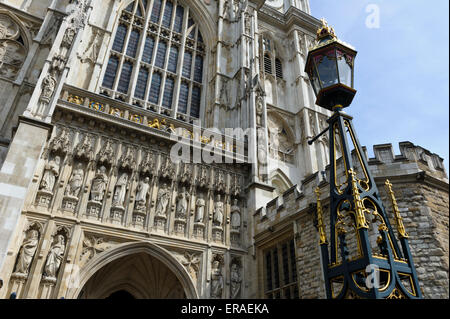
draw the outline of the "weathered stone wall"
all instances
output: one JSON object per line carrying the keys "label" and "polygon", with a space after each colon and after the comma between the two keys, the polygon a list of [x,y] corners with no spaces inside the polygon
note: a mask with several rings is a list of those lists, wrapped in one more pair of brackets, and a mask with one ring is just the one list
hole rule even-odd
{"label": "weathered stone wall", "polygon": [[[402,154],[394,156],[391,144],[374,145],[375,158],[368,159],[370,169],[374,177],[390,222],[396,234],[396,226],[393,216],[390,199],[386,196],[385,183],[386,179],[390,180],[406,230],[409,235],[409,242],[424,298],[449,298],[449,248],[448,244],[449,228],[449,206],[448,179],[439,156],[409,142],[402,142],[400,146]],[[295,186],[257,211],[255,215],[255,244],[258,251],[260,244],[259,238],[270,229],[272,238],[276,238],[277,232],[290,223],[297,243],[296,255],[300,298],[325,298],[325,294],[316,217],[316,196],[313,191],[319,184],[322,194],[321,198],[324,214],[323,219],[325,223],[327,236],[329,241],[329,200],[328,193],[329,185],[323,175],[317,173],[302,182],[301,187]],[[260,287],[263,290],[264,284],[261,278]],[[266,214],[267,218],[262,217]]]}
{"label": "weathered stone wall", "polygon": [[[448,235],[449,210],[448,197],[448,192],[422,182],[401,182],[393,182],[393,186],[400,212],[403,218],[405,228],[410,237],[409,241],[411,250],[418,275],[421,288],[425,298],[448,298],[449,294],[449,279],[448,272],[449,268]],[[392,216],[391,207],[385,194],[384,188],[380,184],[380,191],[389,215]],[[395,222],[391,219],[391,223],[395,228]]]}

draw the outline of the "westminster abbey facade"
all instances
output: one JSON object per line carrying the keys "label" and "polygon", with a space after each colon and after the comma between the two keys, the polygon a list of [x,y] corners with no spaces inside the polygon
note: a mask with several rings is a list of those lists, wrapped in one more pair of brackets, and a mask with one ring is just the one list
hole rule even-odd
{"label": "westminster abbey facade", "polygon": [[[314,104],[315,96],[304,69],[308,48],[314,45],[320,21],[311,15],[308,0],[8,0],[0,2],[0,275],[0,298],[102,298],[125,296],[136,298],[325,298],[321,264],[314,189],[321,187],[323,206],[327,208],[328,137],[324,136],[312,146],[307,141],[325,129],[330,112]],[[400,155],[395,155],[390,144],[374,145],[375,158],[368,158],[376,183],[393,182],[425,298],[448,298],[448,179],[441,157],[409,142],[402,142]]]}

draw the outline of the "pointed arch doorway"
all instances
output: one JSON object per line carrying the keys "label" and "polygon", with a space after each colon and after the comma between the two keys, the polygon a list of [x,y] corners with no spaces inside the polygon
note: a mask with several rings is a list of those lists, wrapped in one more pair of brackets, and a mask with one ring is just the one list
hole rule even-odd
{"label": "pointed arch doorway", "polygon": [[68,297],[83,299],[180,299],[188,298],[195,300],[198,296],[193,281],[185,269],[168,251],[157,245],[145,242],[139,243],[129,243],[120,245],[112,249],[100,254],[89,261],[80,273],[80,283],[79,288],[74,290]]}

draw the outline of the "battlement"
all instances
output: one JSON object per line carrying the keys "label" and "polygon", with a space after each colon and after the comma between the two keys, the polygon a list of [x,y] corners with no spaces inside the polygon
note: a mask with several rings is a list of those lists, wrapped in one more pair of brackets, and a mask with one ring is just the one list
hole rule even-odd
{"label": "battlement", "polygon": [[448,182],[448,176],[443,162],[444,160],[438,154],[432,153],[428,150],[420,146],[414,144],[408,141],[398,143],[401,155],[395,155],[393,148],[391,143],[383,144],[378,144],[373,146],[374,158],[368,158],[366,149],[364,151],[369,165],[372,172],[375,176],[387,176],[407,174],[424,171],[434,177]]}
{"label": "battlement", "polygon": [[[400,154],[396,156],[391,143],[373,145],[373,149],[375,157],[369,158],[367,148],[363,146],[363,152],[368,162],[370,170],[374,177],[384,177],[417,174],[425,171],[429,175],[448,184],[448,177],[441,157],[420,146],[415,145],[409,141],[399,142]],[[289,214],[293,214],[298,211],[309,207],[309,203],[314,202],[315,200],[314,190],[318,185],[327,184],[329,180],[329,165],[327,165],[326,170],[322,172],[316,172],[307,177],[299,184],[292,187],[279,196],[271,200],[264,206],[256,210],[254,216],[260,216],[262,224],[265,219],[278,219]],[[357,154],[353,151],[352,156],[354,163],[357,163]],[[338,166],[342,164],[342,157],[337,162]]]}

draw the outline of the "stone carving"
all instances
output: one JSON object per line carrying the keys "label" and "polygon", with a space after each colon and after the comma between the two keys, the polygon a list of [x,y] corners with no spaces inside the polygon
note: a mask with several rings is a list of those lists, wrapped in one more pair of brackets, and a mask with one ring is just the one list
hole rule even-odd
{"label": "stone carving", "polygon": [[15,79],[27,55],[27,50],[23,44],[23,38],[21,35],[21,30],[19,26],[9,15],[2,13],[0,16],[0,75],[9,79]]}
{"label": "stone carving", "polygon": [[221,227],[223,223],[224,211],[224,204],[222,200],[221,199],[221,194],[217,195],[217,200],[215,203],[214,208],[213,221],[213,225],[220,227]]}
{"label": "stone carving", "polygon": [[89,134],[85,134],[82,141],[77,145],[74,151],[74,157],[79,158],[85,158],[88,160],[92,160],[94,157],[92,142],[92,138]]}
{"label": "stone carving", "polygon": [[257,157],[259,165],[258,166],[258,171],[259,177],[263,180],[265,180],[265,175],[267,175],[265,171],[266,166],[267,162],[266,140],[266,138],[265,129],[257,129]]}
{"label": "stone carving", "polygon": [[88,62],[92,64],[96,63],[99,51],[100,51],[101,44],[103,33],[104,32],[99,29],[95,28],[92,28],[92,33],[91,40],[83,54],[81,58],[82,63]]}
{"label": "stone carving", "polygon": [[139,211],[145,210],[148,192],[150,187],[149,183],[150,181],[149,177],[145,177],[144,179],[140,181],[137,187],[137,191],[135,203],[135,209]]}
{"label": "stone carving", "polygon": [[119,161],[121,167],[124,168],[128,168],[132,170],[134,170],[135,166],[135,158],[133,148],[130,146],[128,146],[126,152],[123,152],[122,156]]}
{"label": "stone carving", "polygon": [[158,191],[157,200],[156,215],[159,216],[166,216],[167,207],[169,202],[169,197],[170,193],[169,191],[166,183],[164,183],[160,189]]}
{"label": "stone carving", "polygon": [[262,121],[263,115],[263,97],[260,95],[258,95],[256,99],[256,125],[258,126],[262,126],[263,124],[263,119]]}
{"label": "stone carving", "polygon": [[190,164],[184,163],[182,161],[182,172],[180,180],[181,183],[186,183],[190,184],[191,183],[192,175],[192,169]]}
{"label": "stone carving", "polygon": [[186,251],[181,259],[181,262],[183,265],[187,270],[191,276],[195,283],[197,281],[199,269],[200,269],[199,264],[200,266],[200,254],[190,253]]}
{"label": "stone carving", "polygon": [[16,41],[5,39],[0,39],[0,75],[9,79],[14,79],[18,73],[25,59],[27,51],[25,47],[20,43]]}
{"label": "stone carving", "polygon": [[216,255],[212,262],[211,277],[211,287],[210,294],[211,298],[222,298],[224,283],[221,267],[222,265],[221,259],[219,255]]}
{"label": "stone carving", "polygon": [[233,204],[231,207],[231,226],[232,230],[236,230],[239,231],[240,229],[241,223],[241,219],[240,208],[238,204],[238,199],[234,199]]}
{"label": "stone carving", "polygon": [[82,163],[78,163],[74,169],[72,173],[71,177],[66,187],[65,194],[66,196],[70,196],[78,198],[78,196],[82,186],[84,177],[84,172],[83,165]]}
{"label": "stone carving", "polygon": [[40,102],[41,101],[45,103],[49,103],[52,97],[55,90],[57,81],[56,76],[57,76],[55,71],[53,69],[52,72],[47,74],[44,78],[42,82],[42,90],[40,98]]}
{"label": "stone carving", "polygon": [[91,1],[89,0],[69,0],[69,4],[66,8],[66,11],[68,15],[66,20],[70,23],[70,27],[75,28],[73,29],[77,30],[81,28],[85,25],[87,18],[87,11]]}
{"label": "stone carving", "polygon": [[59,234],[56,235],[53,243],[48,254],[46,262],[44,269],[44,277],[47,279],[52,279],[56,280],[57,273],[59,269],[63,259],[65,250],[65,239],[63,235]]}
{"label": "stone carving", "polygon": [[28,275],[29,269],[30,266],[36,251],[39,239],[39,232],[35,229],[31,229],[26,232],[26,236],[20,250],[14,273],[24,275]]}
{"label": "stone carving", "polygon": [[226,184],[224,174],[222,170],[218,170],[216,176],[216,183],[215,185],[217,190],[220,191],[224,191],[226,187]]}
{"label": "stone carving", "polygon": [[18,26],[13,20],[12,18],[5,14],[0,14],[0,39],[4,39],[7,38],[9,39],[17,37],[19,34],[20,30]]}
{"label": "stone carving", "polygon": [[268,124],[269,138],[269,152],[272,158],[282,160],[288,162],[292,162],[293,160],[294,145],[291,138],[290,139],[282,121],[274,116],[269,116]]}
{"label": "stone carving", "polygon": [[124,172],[120,176],[116,184],[112,203],[113,205],[114,206],[123,207],[126,193],[129,184],[128,180],[129,178],[128,174]]}
{"label": "stone carving", "polygon": [[70,149],[70,138],[68,130],[64,127],[61,127],[59,134],[52,139],[49,144],[49,150],[53,152],[61,152],[65,154],[69,153]]}
{"label": "stone carving", "polygon": [[105,251],[116,244],[113,242],[107,241],[102,238],[98,238],[94,236],[88,236],[83,239],[83,247],[79,263],[80,268],[84,266],[91,258],[104,251]]}
{"label": "stone carving", "polygon": [[174,179],[176,175],[176,169],[173,162],[172,162],[168,156],[163,156],[161,160],[162,161],[161,170],[160,168],[161,176],[164,178]]}
{"label": "stone carving", "polygon": [[96,173],[92,181],[91,194],[91,200],[98,202],[102,202],[103,200],[104,194],[106,187],[108,178],[106,174],[106,167],[104,166],[100,166],[102,167],[98,168]]}
{"label": "stone carving", "polygon": [[142,173],[147,174],[153,175],[154,173],[155,167],[155,163],[153,154],[150,152],[146,152],[145,158],[142,161],[140,165],[140,169]]}
{"label": "stone carving", "polygon": [[182,219],[186,218],[187,209],[188,203],[187,198],[189,195],[189,193],[187,192],[185,187],[183,187],[181,192],[178,194],[177,199],[178,199],[176,209],[176,218],[182,218]]}
{"label": "stone carving", "polygon": [[231,192],[232,195],[235,196],[239,196],[239,195],[241,192],[240,180],[240,176],[236,174],[235,174],[232,181]]}
{"label": "stone carving", "polygon": [[199,171],[200,169],[199,175],[197,178],[197,185],[200,187],[204,187],[208,186],[208,171],[206,167],[204,166],[200,166]]}
{"label": "stone carving", "polygon": [[101,149],[98,155],[98,161],[101,162],[111,163],[113,158],[115,158],[114,150],[112,146],[112,144],[110,140],[106,140],[106,142],[104,146]]}
{"label": "stone carving", "polygon": [[200,223],[202,223],[204,218],[205,200],[203,197],[204,196],[200,193],[196,201],[196,207],[195,222]]}
{"label": "stone carving", "polygon": [[231,279],[230,291],[231,295],[231,299],[236,299],[240,297],[241,287],[242,278],[241,277],[240,268],[237,262],[233,262],[231,266],[231,271],[230,275]]}
{"label": "stone carving", "polygon": [[40,185],[39,189],[44,190],[49,192],[53,192],[53,190],[55,183],[56,179],[59,175],[60,166],[60,162],[61,160],[59,156],[55,156],[55,158],[49,161],[45,166],[44,172]]}

